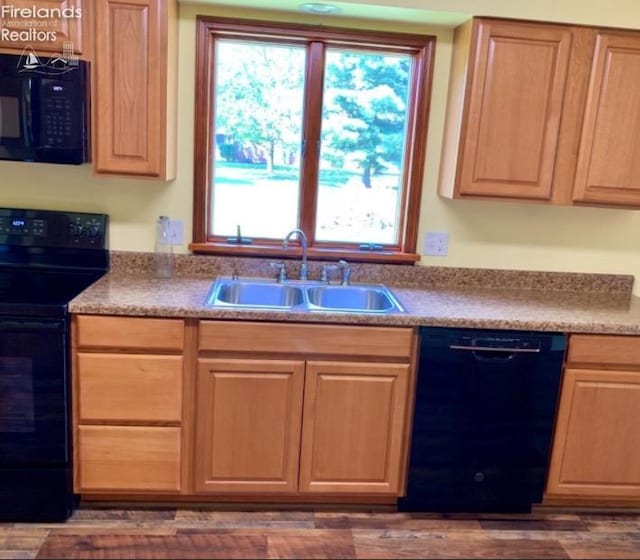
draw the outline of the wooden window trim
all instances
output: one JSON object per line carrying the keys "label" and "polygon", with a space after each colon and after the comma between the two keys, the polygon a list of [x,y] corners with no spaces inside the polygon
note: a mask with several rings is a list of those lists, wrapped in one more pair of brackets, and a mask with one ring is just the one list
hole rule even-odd
{"label": "wooden window trim", "polygon": [[[280,240],[262,240],[250,245],[237,245],[226,242],[226,238],[209,235],[209,224],[212,146],[210,130],[213,122],[212,92],[215,86],[213,67],[215,38],[220,37],[256,36],[293,43],[304,37],[304,44],[310,44],[310,65],[324,64],[321,50],[315,43],[341,47],[347,46],[373,48],[377,46],[388,51],[414,53],[415,61],[409,103],[404,168],[405,186],[399,222],[400,244],[385,246],[383,251],[361,251],[356,244],[319,242],[314,239],[317,189],[301,189],[299,222],[307,234],[309,245],[308,256],[315,258],[344,258],[359,262],[415,263],[421,257],[416,253],[420,206],[426,147],[435,45],[435,37],[429,36],[292,24],[273,23],[225,18],[197,16],[196,48],[195,119],[193,241],[189,247],[192,252],[244,256],[297,257],[301,250],[294,242],[287,252],[283,252]],[[309,163],[317,160],[316,143],[308,141],[312,154],[304,158],[301,173],[303,183],[316,185],[318,167]],[[312,120],[305,123],[305,135],[306,139],[319,137],[319,123]],[[321,111],[321,95],[310,95],[305,102],[310,105],[304,111]],[[317,91],[319,85],[308,81],[317,79],[318,73],[307,73],[306,91]]]}

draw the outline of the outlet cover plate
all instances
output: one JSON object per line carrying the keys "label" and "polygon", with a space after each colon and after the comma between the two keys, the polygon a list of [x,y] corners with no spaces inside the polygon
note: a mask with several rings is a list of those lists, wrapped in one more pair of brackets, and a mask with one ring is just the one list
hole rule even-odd
{"label": "outlet cover plate", "polygon": [[424,256],[446,256],[448,251],[449,234],[446,232],[427,231],[424,236]]}
{"label": "outlet cover plate", "polygon": [[169,227],[172,234],[172,245],[184,245],[184,222],[181,220],[169,220]]}

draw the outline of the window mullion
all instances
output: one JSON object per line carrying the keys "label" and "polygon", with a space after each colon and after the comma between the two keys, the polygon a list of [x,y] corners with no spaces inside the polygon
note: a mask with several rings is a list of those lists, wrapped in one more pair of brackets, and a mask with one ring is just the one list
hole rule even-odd
{"label": "window mullion", "polygon": [[324,71],[325,45],[321,42],[313,42],[309,44],[307,54],[307,66],[305,86],[304,123],[304,140],[305,146],[300,177],[300,226],[307,235],[311,244],[315,239],[315,230],[319,165],[321,123],[322,117],[322,104]]}

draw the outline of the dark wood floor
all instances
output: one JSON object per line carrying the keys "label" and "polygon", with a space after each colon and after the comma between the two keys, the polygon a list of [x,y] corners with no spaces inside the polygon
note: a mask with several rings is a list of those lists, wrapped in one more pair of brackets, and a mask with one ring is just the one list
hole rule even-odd
{"label": "dark wood floor", "polygon": [[640,558],[640,515],[610,514],[573,514],[538,512],[528,515],[456,515],[306,511],[216,511],[209,509],[172,508],[158,509],[116,509],[83,507],[65,524],[36,524],[10,523],[0,524],[0,558],[502,558]]}

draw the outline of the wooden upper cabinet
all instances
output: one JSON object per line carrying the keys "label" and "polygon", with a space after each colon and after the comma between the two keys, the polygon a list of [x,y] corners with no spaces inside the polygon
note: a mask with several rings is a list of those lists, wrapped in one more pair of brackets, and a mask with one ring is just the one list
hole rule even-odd
{"label": "wooden upper cabinet", "polygon": [[[87,54],[90,42],[89,5],[92,1],[82,0],[0,0],[0,8],[5,8],[4,12],[0,11],[0,31],[5,30],[19,33],[26,38],[16,41],[11,38],[7,39],[0,32],[0,47],[20,51],[26,48],[33,49],[37,54],[41,53],[47,56],[52,56],[56,54],[64,54],[66,46],[72,49],[74,54],[83,55]],[[38,11],[33,18],[26,18],[19,14],[18,10],[28,10],[33,11],[34,7]],[[7,11],[12,8],[17,11]],[[12,12],[18,16],[11,16]]]}
{"label": "wooden upper cabinet", "polygon": [[96,172],[171,179],[175,177],[175,120],[176,102],[175,57],[177,53],[175,4],[173,0],[97,0],[95,4],[96,17],[95,36],[95,76],[93,94],[93,122],[94,168]]}
{"label": "wooden upper cabinet", "polygon": [[[459,31],[457,48],[465,49],[465,32],[470,43],[470,59],[461,62],[467,65],[467,77],[458,151],[458,166],[455,184],[455,195],[517,198],[547,200],[551,199],[565,88],[567,80],[572,41],[571,28],[562,26],[486,20],[474,20],[472,29]],[[452,78],[455,82],[455,73],[462,71],[453,67]]]}
{"label": "wooden upper cabinet", "polygon": [[640,115],[640,35],[636,32],[625,32],[601,31],[597,35],[579,153],[573,199],[579,202],[640,206]]}

